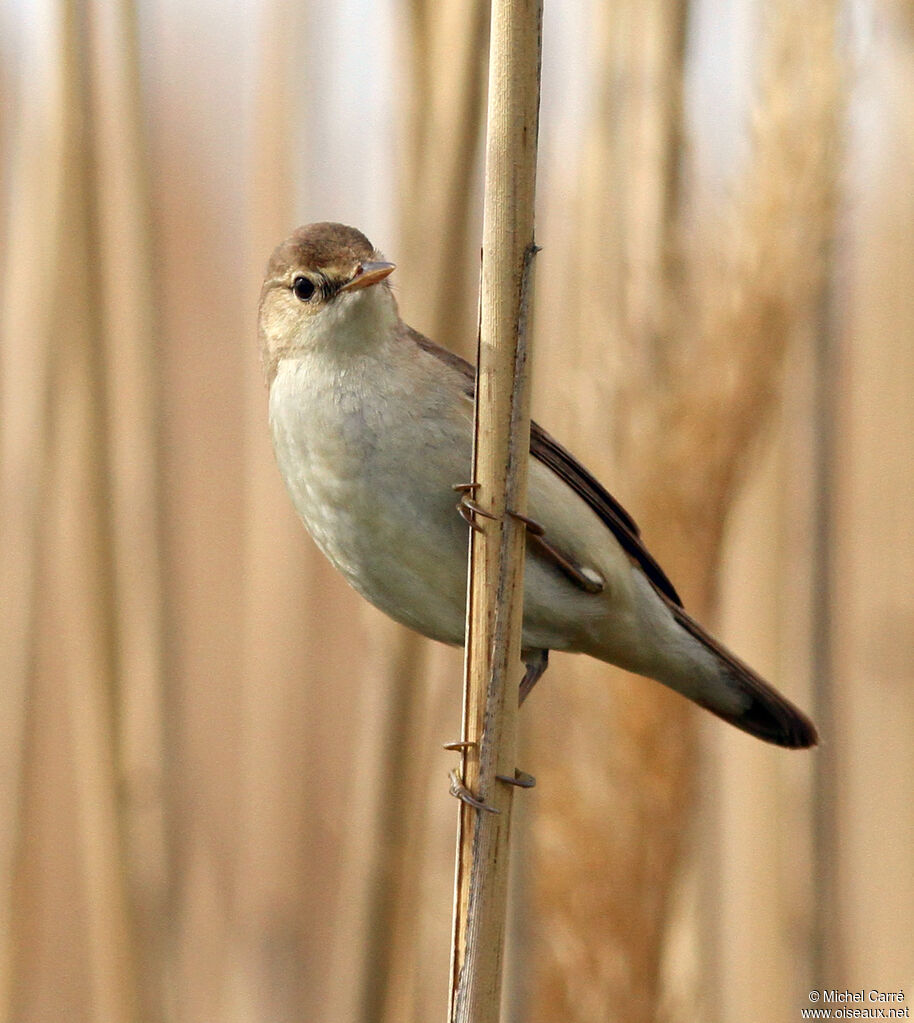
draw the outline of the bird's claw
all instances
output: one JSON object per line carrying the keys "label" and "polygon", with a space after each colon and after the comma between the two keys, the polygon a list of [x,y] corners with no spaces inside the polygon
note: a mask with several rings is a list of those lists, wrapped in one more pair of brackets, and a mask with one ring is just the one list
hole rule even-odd
{"label": "bird's claw", "polygon": [[496,778],[504,783],[527,789],[535,787],[536,783],[535,777],[530,774],[519,769],[515,769],[513,777],[497,774]]}
{"label": "bird's claw", "polygon": [[508,511],[508,515],[526,526],[527,532],[534,537],[540,537],[544,535],[546,530],[544,526],[536,520],[516,512]]}
{"label": "bird's claw", "polygon": [[[469,805],[477,809],[497,813],[501,811],[473,795],[471,791],[464,785],[456,768],[449,772],[450,785],[449,793]],[[504,783],[523,788],[534,788],[537,780],[530,773],[515,769],[513,777],[499,774],[495,777]],[[443,744],[443,748],[450,751],[465,752],[479,747],[475,741],[462,740]]]}
{"label": "bird's claw", "polygon": [[449,773],[450,782],[449,793],[467,804],[481,811],[486,811],[497,814],[501,812],[498,808],[492,806],[475,797],[463,783],[458,774],[457,770],[453,769]]}
{"label": "bird's claw", "polygon": [[[546,527],[536,520],[518,512],[508,510],[507,515],[524,525],[532,544],[546,557],[550,560],[577,585],[586,592],[595,594],[604,591],[605,581],[601,574],[592,568],[581,564],[552,545],[545,537]],[[478,532],[483,532],[482,526],[476,521],[477,515],[495,521],[497,517],[480,506],[471,496],[478,489],[479,483],[454,484],[453,489],[462,494],[457,506],[458,512],[471,528]]]}
{"label": "bird's claw", "polygon": [[498,517],[479,506],[470,496],[478,489],[479,483],[466,483],[464,484],[454,484],[453,489],[462,495],[456,507],[458,512],[471,528],[478,532],[483,532],[482,528],[474,517],[479,516],[493,520]]}
{"label": "bird's claw", "polygon": [[[497,520],[497,516],[482,508],[471,496],[478,488],[480,484],[475,483],[455,484],[452,488],[462,495],[457,507],[459,513],[469,525],[477,531],[482,529],[473,517],[477,515],[492,520]],[[530,534],[536,537],[542,537],[545,532],[545,527],[537,521],[520,513],[508,510],[507,514],[512,518],[522,523]]]}

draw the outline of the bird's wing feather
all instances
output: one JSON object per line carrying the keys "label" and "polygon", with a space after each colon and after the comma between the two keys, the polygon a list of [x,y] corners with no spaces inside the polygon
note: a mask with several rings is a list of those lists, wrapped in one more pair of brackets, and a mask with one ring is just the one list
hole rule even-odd
{"label": "bird's wing feather", "polygon": [[[549,468],[581,497],[610,529],[618,542],[658,590],[677,607],[682,607],[682,601],[673,585],[643,543],[638,526],[621,505],[578,460],[536,423],[531,422],[531,454]],[[475,368],[465,359],[439,346],[412,328],[408,328],[409,337],[422,349],[463,375],[465,393],[472,398],[475,393]]]}
{"label": "bird's wing feather", "polygon": [[660,592],[676,606],[681,607],[682,602],[674,586],[641,540],[639,527],[617,500],[563,447],[536,423],[531,422],[531,454],[550,468],[586,502],[610,529],[618,542]]}

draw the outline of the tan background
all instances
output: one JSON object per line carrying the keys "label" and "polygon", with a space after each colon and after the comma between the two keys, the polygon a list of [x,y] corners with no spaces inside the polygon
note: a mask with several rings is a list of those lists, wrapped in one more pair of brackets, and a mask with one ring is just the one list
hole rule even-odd
{"label": "tan background", "polygon": [[[445,789],[453,757],[439,747],[458,733],[460,655],[407,635],[361,603],[327,567],[295,519],[271,459],[254,333],[260,274],[271,247],[300,222],[334,218],[359,225],[393,259],[404,318],[452,347],[473,352],[487,11],[470,0],[365,3],[22,0],[0,10],[0,869],[0,1020],[165,1023],[425,1020],[444,1017],[455,808]],[[795,1021],[814,987],[914,992],[914,656],[912,438],[914,431],[914,7],[902,0],[798,4],[551,1],[546,12],[534,381],[534,410],[629,507],[691,608],[819,720],[824,742],[816,753],[788,753],[753,742],[646,682],[559,655],[522,716],[522,763],[540,782],[520,803],[507,1018],[520,1021]]]}

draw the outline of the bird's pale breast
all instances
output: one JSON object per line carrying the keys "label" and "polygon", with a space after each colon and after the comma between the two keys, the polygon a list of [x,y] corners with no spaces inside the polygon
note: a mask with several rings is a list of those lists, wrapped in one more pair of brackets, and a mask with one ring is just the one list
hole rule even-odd
{"label": "bird's pale breast", "polygon": [[439,415],[423,429],[417,430],[415,420],[431,414],[421,396],[402,394],[387,377],[380,379],[367,363],[346,367],[306,357],[281,363],[270,391],[270,417],[277,460],[297,510],[319,547],[359,592],[392,617],[434,638],[457,643],[463,638],[467,529],[455,510],[457,496],[450,486],[465,477],[470,460],[469,437]]}

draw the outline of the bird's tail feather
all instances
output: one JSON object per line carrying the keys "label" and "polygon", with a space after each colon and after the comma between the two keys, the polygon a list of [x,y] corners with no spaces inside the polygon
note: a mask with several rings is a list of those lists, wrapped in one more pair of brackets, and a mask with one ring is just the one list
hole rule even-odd
{"label": "bird's tail feather", "polygon": [[704,700],[696,700],[700,705],[737,727],[761,739],[787,748],[807,748],[818,744],[817,731],[811,720],[774,688],[717,641],[681,608],[669,605],[677,622],[717,658],[726,677],[730,691],[743,697],[743,706],[738,710],[731,710]]}

